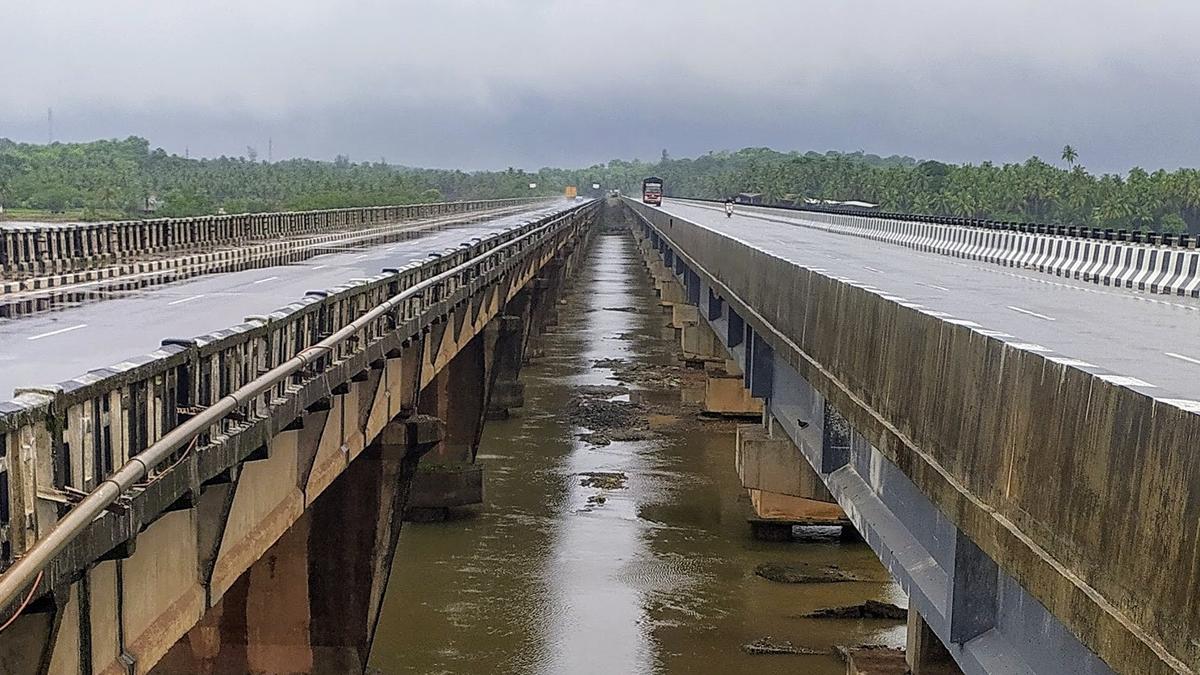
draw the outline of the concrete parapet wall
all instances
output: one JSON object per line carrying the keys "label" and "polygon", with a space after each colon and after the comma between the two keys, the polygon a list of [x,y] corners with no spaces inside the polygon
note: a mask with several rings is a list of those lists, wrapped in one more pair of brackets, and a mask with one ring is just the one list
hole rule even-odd
{"label": "concrete parapet wall", "polygon": [[[662,212],[627,201],[645,219],[670,258],[683,257],[689,269],[702,272],[730,309],[736,308],[748,342],[735,349],[766,349],[809,383],[971,541],[1117,672],[1161,673],[1194,672],[1200,665],[1200,534],[1194,524],[1200,521],[1200,464],[1192,460],[1200,428],[1200,415],[1185,402],[1158,400],[1100,376],[1068,361],[892,301],[873,291],[833,279]],[[770,389],[769,373],[760,373],[761,388]]]}
{"label": "concrete parapet wall", "polygon": [[534,199],[510,199],[506,200],[484,200],[314,211],[227,215],[190,218],[16,227],[0,226],[0,280],[14,280],[112,266],[134,258],[171,253],[200,252],[217,247],[240,246],[256,242],[324,233],[339,230],[383,225],[409,219],[451,214],[538,201]]}

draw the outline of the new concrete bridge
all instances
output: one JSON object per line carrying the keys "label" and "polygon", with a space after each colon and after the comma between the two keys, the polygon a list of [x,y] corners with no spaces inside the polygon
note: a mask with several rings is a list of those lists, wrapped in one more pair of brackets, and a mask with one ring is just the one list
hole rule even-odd
{"label": "new concrete bridge", "polygon": [[[0,325],[1,386],[28,387],[0,408],[0,603],[0,672],[348,672],[364,668],[402,516],[428,516],[484,498],[475,452],[484,420],[521,404],[520,365],[554,317],[555,293],[599,221],[632,228],[688,358],[708,371],[704,407],[712,413],[760,416],[739,431],[735,465],[764,522],[852,522],[910,596],[908,659],[914,673],[1188,673],[1200,666],[1200,625],[1195,592],[1200,502],[1193,495],[1198,470],[1190,456],[1200,439],[1200,304],[1192,297],[1195,247],[1191,242],[1101,242],[1071,233],[1029,235],[872,217],[739,206],[733,218],[704,202],[666,200],[660,209],[614,198],[600,202],[427,205],[419,212],[352,210],[330,214],[271,214],[253,222],[109,227],[53,237],[23,230],[6,241],[14,293],[29,293],[29,280],[110,269],[113,280],[145,273],[142,265],[290,232],[303,254],[214,276],[183,275],[155,291],[72,306]],[[311,240],[366,229],[390,238],[343,244]]]}
{"label": "new concrete bridge", "polygon": [[[640,239],[671,304],[697,309],[677,315],[686,342],[703,345],[710,330],[715,354],[731,353],[750,393],[764,403],[764,429],[751,429],[739,443],[739,466],[746,484],[804,499],[835,499],[910,596],[908,660],[916,673],[947,657],[970,673],[1193,673],[1200,664],[1200,625],[1196,597],[1200,466],[1192,459],[1200,439],[1200,307],[1180,285],[1139,293],[1128,285],[927,251],[862,237],[863,230],[895,228],[871,217],[741,207],[729,218],[719,205],[669,200],[659,209],[628,201],[638,215]],[[1193,245],[1171,251],[1183,258],[1196,255]]]}

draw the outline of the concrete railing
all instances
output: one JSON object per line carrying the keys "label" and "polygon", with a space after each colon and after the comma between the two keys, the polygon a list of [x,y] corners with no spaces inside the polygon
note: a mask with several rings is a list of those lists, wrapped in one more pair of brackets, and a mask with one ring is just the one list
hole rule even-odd
{"label": "concrete railing", "polygon": [[[906,220],[892,216],[857,215],[741,206],[766,213],[785,215],[789,221],[799,220],[810,226],[828,231],[882,241],[919,250],[1013,267],[1025,268],[1107,286],[1130,288],[1150,293],[1200,297],[1200,252],[1189,238],[1180,246],[1117,240],[1043,231],[1045,226],[1016,229]],[[1061,228],[1065,232],[1076,228]]]}
{"label": "concrete railing", "polygon": [[208,250],[216,247],[241,245],[257,241],[307,235],[337,230],[528,203],[539,200],[524,199],[483,200],[310,211],[228,215],[187,218],[36,226],[0,226],[0,279],[17,279],[101,267],[141,256]]}
{"label": "concrete railing", "polygon": [[[194,466],[167,481],[150,480],[143,488],[159,504],[170,504],[193,482],[221,472],[232,437],[248,433],[264,444],[271,435],[269,413],[289,404],[294,393],[309,386],[341,387],[326,371],[352,360],[384,358],[379,344],[420,334],[436,316],[524,264],[592,216],[595,201],[533,220],[400,268],[325,291],[313,291],[297,302],[230,328],[193,339],[166,339],[158,350],[50,387],[19,389],[15,399],[0,403],[0,570],[5,569],[52,529],[73,503],[178,426],[298,354],[342,330],[398,294],[417,285],[432,284],[322,355],[309,367],[249,399],[198,436],[189,447],[148,468],[153,476],[191,452]],[[92,554],[103,555],[102,543],[137,533],[116,531],[141,525],[155,514],[139,512],[95,521],[109,530],[93,544],[85,541],[80,550],[69,549],[48,573],[53,583]],[[444,274],[462,266],[467,272]]]}

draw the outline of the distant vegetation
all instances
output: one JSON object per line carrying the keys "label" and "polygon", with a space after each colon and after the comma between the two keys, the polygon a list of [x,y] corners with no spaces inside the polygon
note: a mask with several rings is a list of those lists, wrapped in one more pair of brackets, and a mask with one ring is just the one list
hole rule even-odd
{"label": "distant vegetation", "polygon": [[90,220],[155,216],[184,216],[216,213],[220,208],[229,213],[334,208],[491,197],[523,196],[530,193],[528,176],[516,171],[471,173],[410,169],[379,163],[353,163],[342,156],[332,163],[302,159],[268,163],[246,158],[189,159],[151,148],[147,140],[133,137],[121,141],[109,140],[87,143],[19,144],[0,138],[0,202],[11,217],[67,216]]}
{"label": "distant vegetation", "polygon": [[1021,164],[956,165],[899,156],[883,157],[861,153],[782,153],[763,148],[711,153],[692,159],[671,159],[665,150],[656,162],[615,160],[583,169],[555,169],[472,172],[406,168],[378,162],[292,160],[262,163],[248,147],[247,158],[189,159],[154,149],[143,138],[131,137],[122,141],[43,145],[17,144],[0,138],[0,202],[11,217],[40,217],[52,212],[86,220],[149,216],[147,206],[158,202],[153,216],[177,216],[229,212],[313,209],[428,201],[561,194],[563,186],[577,185],[585,195],[592,183],[636,194],[642,178],[653,174],[665,179],[668,196],[724,197],[740,192],[759,192],[769,201],[796,202],[808,199],[860,200],[879,204],[885,210],[1022,221],[1077,224],[1173,232],[1200,232],[1200,171],[1193,169],[1147,172],[1137,167],[1125,175],[1093,175],[1080,165],[1078,150],[1064,146],[1057,166],[1034,157]]}
{"label": "distant vegetation", "polygon": [[726,197],[741,192],[762,193],[766,201],[799,202],[805,199],[859,200],[878,204],[883,210],[1017,221],[1054,223],[1173,232],[1200,233],[1200,171],[1193,169],[1148,172],[1136,167],[1125,175],[1093,175],[1078,163],[1079,153],[1069,146],[1063,148],[1060,167],[1034,157],[1020,164],[957,165],[895,156],[886,158],[860,153],[782,153],[763,148],[750,148],[735,152],[712,153],[693,159],[669,159],[653,164],[612,163],[592,169],[597,176],[606,172],[623,190],[634,191],[639,176],[654,174],[664,179],[668,196]]}

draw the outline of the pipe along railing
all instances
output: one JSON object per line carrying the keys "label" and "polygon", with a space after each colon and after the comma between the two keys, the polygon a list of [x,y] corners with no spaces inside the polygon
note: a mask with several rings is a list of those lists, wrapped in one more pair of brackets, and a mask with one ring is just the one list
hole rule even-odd
{"label": "pipe along railing", "polygon": [[406,301],[423,297],[422,292],[466,273],[486,259],[514,248],[520,249],[527,242],[594,206],[593,202],[560,213],[544,224],[481,253],[477,256],[408,287],[315,344],[302,350],[290,359],[252,380],[175,427],[111,474],[61,518],[0,576],[0,609],[9,607],[26,591],[29,599],[34,596],[40,573],[76,538],[95,520],[162,462],[191,443],[227,416],[316,362],[323,356],[335,354],[336,349],[373,323],[404,307]]}

